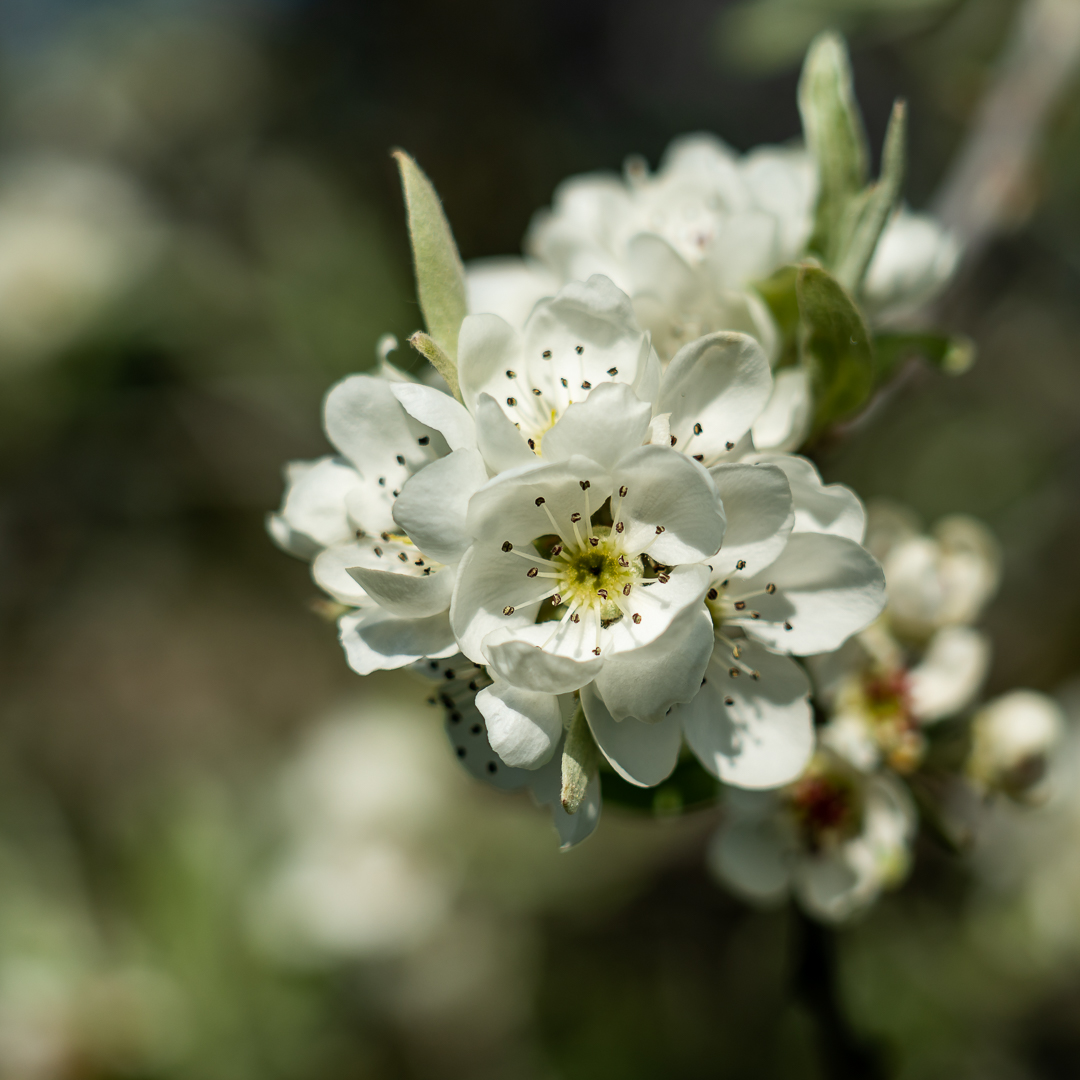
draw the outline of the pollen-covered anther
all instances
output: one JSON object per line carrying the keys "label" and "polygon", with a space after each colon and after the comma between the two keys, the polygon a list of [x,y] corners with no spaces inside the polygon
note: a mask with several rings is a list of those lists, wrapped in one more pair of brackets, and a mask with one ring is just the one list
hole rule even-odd
{"label": "pollen-covered anther", "polygon": [[545,360],[551,359],[552,355],[552,351],[549,349],[543,351],[542,356]]}
{"label": "pollen-covered anther", "polygon": [[631,592],[632,588],[632,583],[627,583],[623,588],[622,592],[624,596],[629,596]]}
{"label": "pollen-covered anther", "polygon": [[729,677],[733,679],[738,678],[740,674],[740,669],[736,667],[731,667],[729,670]]}
{"label": "pollen-covered anther", "polygon": [[508,616],[513,614],[516,609],[512,606],[507,605],[503,609],[503,614]]}
{"label": "pollen-covered anther", "polygon": [[562,603],[562,598],[559,593],[555,593],[551,598],[552,607],[559,607]]}
{"label": "pollen-covered anther", "polygon": [[746,607],[746,601],[736,601],[734,604],[735,610],[739,611],[743,611]]}
{"label": "pollen-covered anther", "polygon": [[580,615],[575,612],[570,617],[571,621],[576,624],[580,622]]}
{"label": "pollen-covered anther", "polygon": [[516,398],[511,396],[506,398],[507,405],[512,407],[516,406],[517,402]]}
{"label": "pollen-covered anther", "polygon": [[560,544],[556,544],[551,550],[552,557],[558,556],[563,550],[563,546]]}
{"label": "pollen-covered anther", "polygon": [[694,435],[700,436],[703,432],[703,426],[699,423],[695,423],[693,429]]}
{"label": "pollen-covered anther", "polygon": [[659,535],[666,531],[666,527],[662,525],[657,525],[655,529],[656,535]]}
{"label": "pollen-covered anther", "polygon": [[513,546],[511,542],[507,540],[501,546],[501,550],[504,552],[509,552],[513,550]]}
{"label": "pollen-covered anther", "polygon": [[579,344],[579,345],[575,346],[575,352],[579,355],[583,354],[584,350],[584,346]]}
{"label": "pollen-covered anther", "polygon": [[409,562],[409,555],[405,552],[400,552],[398,555],[399,560],[405,562]]}
{"label": "pollen-covered anther", "polygon": [[620,498],[625,498],[627,494],[628,490],[627,486],[620,486],[619,493]]}
{"label": "pollen-covered anther", "polygon": [[507,379],[512,379],[516,378],[516,373],[512,370],[508,370],[505,372]]}
{"label": "pollen-covered anther", "polygon": [[621,534],[624,530],[625,527],[623,522],[618,522],[615,526],[615,531]]}
{"label": "pollen-covered anther", "polygon": [[592,387],[591,381],[585,380],[581,384],[581,388],[585,390],[590,390]]}
{"label": "pollen-covered anther", "polygon": [[741,570],[745,569],[746,565],[747,565],[745,560],[739,560],[736,564],[736,570]]}
{"label": "pollen-covered anther", "polygon": [[590,546],[594,547],[594,548],[598,546],[599,542],[599,537],[588,537]]}
{"label": "pollen-covered anther", "polygon": [[532,392],[536,397],[542,396],[542,391],[536,387],[532,388]]}
{"label": "pollen-covered anther", "polygon": [[750,611],[750,615],[752,619],[760,619],[761,616],[759,611]]}
{"label": "pollen-covered anther", "polygon": [[570,518],[571,522],[575,524],[581,521],[581,514],[574,512]]}
{"label": "pollen-covered anther", "polygon": [[773,595],[776,591],[776,585],[772,583],[766,584],[765,590],[768,594]]}
{"label": "pollen-covered anther", "polygon": [[632,616],[632,621],[636,624],[640,624],[642,620],[642,616],[638,613],[634,613]]}
{"label": "pollen-covered anther", "polygon": [[617,375],[618,371],[617,367],[612,367],[607,370],[607,374],[613,377]]}
{"label": "pollen-covered anther", "polygon": [[527,577],[531,578],[535,578],[538,574],[539,571],[537,567],[531,567],[527,572]]}

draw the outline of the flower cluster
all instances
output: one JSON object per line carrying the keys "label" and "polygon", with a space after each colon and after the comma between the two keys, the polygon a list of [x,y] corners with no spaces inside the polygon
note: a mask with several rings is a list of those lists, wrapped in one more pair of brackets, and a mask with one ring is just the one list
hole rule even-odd
{"label": "flower cluster", "polygon": [[[384,339],[377,374],[349,376],[327,394],[323,423],[337,454],[290,466],[284,503],[269,528],[282,547],[311,561],[315,582],[331,597],[348,663],[358,673],[412,666],[435,680],[453,750],[469,772],[506,789],[525,787],[552,810],[564,848],[586,838],[599,821],[602,788],[677,786],[676,771],[689,767],[726,795],[724,823],[711,852],[714,869],[744,894],[766,900],[793,890],[808,910],[826,920],[847,917],[904,875],[917,818],[909,790],[930,764],[928,725],[966,714],[987,672],[989,643],[972,625],[998,582],[997,547],[979,524],[948,518],[928,537],[896,510],[867,515],[854,491],[822,480],[809,452],[861,410],[902,361],[914,354],[953,372],[971,357],[964,344],[911,326],[913,313],[944,286],[958,261],[957,245],[931,221],[899,206],[905,112],[895,108],[877,181],[870,181],[843,45],[827,36],[812,48],[799,89],[806,147],[763,148],[740,158],[710,135],[677,139],[655,175],[634,158],[623,175],[568,179],[528,231],[526,255],[462,266],[434,188],[408,156],[399,155],[426,331],[409,340],[438,373],[418,380],[390,365]],[[966,774],[982,791],[1026,791],[1055,728],[1030,699],[1004,699],[974,719]]]}

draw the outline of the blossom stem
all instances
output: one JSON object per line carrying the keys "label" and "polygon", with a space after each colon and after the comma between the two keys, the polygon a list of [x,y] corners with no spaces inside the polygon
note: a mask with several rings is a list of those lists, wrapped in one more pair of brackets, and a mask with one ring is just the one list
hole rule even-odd
{"label": "blossom stem", "polygon": [[562,777],[561,800],[564,810],[569,814],[576,813],[584,800],[589,779],[596,773],[599,762],[599,752],[580,703],[565,736],[562,758]]}

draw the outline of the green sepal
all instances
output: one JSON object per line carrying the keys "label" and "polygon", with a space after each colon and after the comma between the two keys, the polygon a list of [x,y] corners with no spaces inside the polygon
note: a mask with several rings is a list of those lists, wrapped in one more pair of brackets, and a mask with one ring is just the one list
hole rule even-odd
{"label": "green sepal", "polygon": [[408,340],[409,345],[426,358],[435,368],[447,383],[454,396],[458,401],[462,401],[457,373],[457,367],[453,360],[443,351],[435,340],[427,334],[417,331]]}
{"label": "green sepal", "polygon": [[407,212],[419,303],[429,335],[451,362],[456,363],[458,336],[461,324],[467,312],[464,268],[439,198],[430,181],[412,158],[402,150],[392,153],[399,167]]}
{"label": "green sepal", "polygon": [[974,363],[976,351],[973,340],[962,335],[952,336],[926,332],[880,334],[874,338],[875,362],[875,380],[878,385],[892,377],[904,361],[912,357],[919,357],[929,364],[951,375],[958,375],[967,371]]}
{"label": "green sepal", "polygon": [[583,802],[589,780],[597,773],[600,759],[600,753],[592,734],[580,703],[568,727],[564,741],[561,762],[561,802],[565,811],[571,815],[577,812]]}
{"label": "green sepal", "polygon": [[868,155],[866,135],[854,95],[850,64],[843,38],[833,32],[825,32],[816,37],[809,48],[798,86],[798,103],[807,147],[817,167],[819,187],[813,232],[808,246],[831,266],[837,254],[836,243],[848,204],[865,186],[868,173]]}
{"label": "green sepal", "polygon": [[809,372],[814,401],[814,433],[818,434],[834,422],[852,415],[865,403],[874,385],[874,356],[869,334],[858,308],[843,287],[826,271],[818,267],[804,266],[798,272],[796,287],[801,323],[801,362]]}
{"label": "green sepal", "polygon": [[799,266],[788,265],[780,268],[768,278],[754,283],[754,288],[766,304],[781,336],[781,349],[777,369],[790,366],[798,361],[798,336],[800,318],[796,288]]}
{"label": "green sepal", "polygon": [[868,186],[850,201],[844,211],[839,225],[833,269],[837,281],[853,293],[860,287],[879,240],[899,199],[905,168],[906,104],[899,100],[894,104],[884,143],[881,174],[877,182]]}

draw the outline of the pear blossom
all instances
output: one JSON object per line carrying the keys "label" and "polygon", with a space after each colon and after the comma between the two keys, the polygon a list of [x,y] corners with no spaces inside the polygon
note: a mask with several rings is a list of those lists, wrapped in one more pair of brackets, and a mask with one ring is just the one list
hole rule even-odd
{"label": "pear blossom", "polygon": [[883,891],[899,884],[908,872],[916,823],[915,809],[905,787],[890,774],[865,774],[829,751],[819,751],[799,780],[778,791],[758,792],[731,790],[725,802],[726,816],[709,849],[708,865],[717,878],[739,895],[759,905],[776,904],[791,892],[809,915],[832,924],[849,919],[869,906]]}
{"label": "pear blossom", "polygon": [[967,777],[981,791],[987,793],[1000,792],[1017,799],[1027,798],[1036,790],[1046,775],[1049,757],[1063,737],[1065,726],[1062,710],[1052,698],[1030,690],[1015,690],[996,698],[980,709],[973,719],[971,731],[972,746],[966,766]]}
{"label": "pear blossom", "polygon": [[451,535],[433,538],[428,550],[420,550],[394,516],[408,517],[412,500],[422,498],[423,486],[414,486],[403,500],[407,479],[423,472],[423,483],[445,486],[462,511],[469,494],[488,478],[477,450],[459,445],[449,425],[450,437],[414,418],[399,402],[401,396],[418,412],[417,398],[436,408],[445,395],[427,386],[360,374],[344,380],[329,391],[323,408],[326,434],[340,454],[287,467],[287,488],[280,511],[268,520],[269,533],[286,551],[312,561],[313,580],[344,610],[338,620],[340,638],[350,666],[360,674],[405,666],[425,656],[447,656],[458,650],[447,618],[458,555]]}
{"label": "pear blossom", "polygon": [[884,503],[871,506],[866,545],[882,559],[890,601],[883,617],[832,654],[814,658],[812,666],[820,696],[831,714],[821,733],[824,742],[863,769],[872,769],[883,761],[899,772],[910,772],[920,764],[926,749],[925,727],[963,712],[975,699],[990,664],[990,643],[985,634],[967,624],[977,617],[996,585],[999,570],[996,543],[983,524],[959,515],[941,520],[930,536],[919,533],[917,519],[900,507]]}

